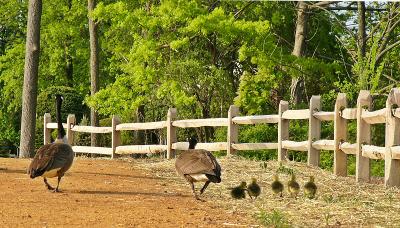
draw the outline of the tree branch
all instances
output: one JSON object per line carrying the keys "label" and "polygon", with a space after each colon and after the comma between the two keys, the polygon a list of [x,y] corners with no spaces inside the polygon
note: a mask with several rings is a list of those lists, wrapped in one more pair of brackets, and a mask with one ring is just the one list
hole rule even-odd
{"label": "tree branch", "polygon": [[346,50],[350,56],[352,58],[353,62],[357,62],[356,56],[348,49],[346,48],[345,44],[341,41],[339,37],[335,36],[335,37],[342,45]]}
{"label": "tree branch", "polygon": [[247,3],[244,7],[234,14],[235,21],[242,13],[243,13],[245,9],[249,7],[251,4],[255,3],[255,1],[251,1]]}
{"label": "tree branch", "polygon": [[311,3],[308,7],[311,9],[316,8],[324,8],[328,6],[333,3],[335,3],[335,1],[322,1],[312,4]]}
{"label": "tree branch", "polygon": [[390,76],[385,74],[382,74],[383,76],[392,81],[398,84],[400,83],[400,82],[396,80]]}
{"label": "tree branch", "polygon": [[380,43],[383,39],[383,43],[381,43],[377,53],[377,57],[375,59],[376,62],[378,63],[386,52],[390,50],[394,47],[397,46],[399,41],[397,41],[388,47],[387,46],[387,45],[389,41],[389,37],[395,28],[399,25],[400,21],[400,19],[399,19],[392,24],[393,19],[397,17],[399,14],[394,15],[394,17],[390,18],[390,12],[389,15],[387,26],[386,25],[385,30],[381,37],[379,41]]}
{"label": "tree branch", "polygon": [[333,16],[333,17],[340,26],[347,31],[350,36],[355,40],[357,41],[357,37],[351,30],[347,28],[345,24],[344,24],[339,20],[335,14],[324,8],[320,8],[324,10]]}
{"label": "tree branch", "polygon": [[[367,40],[373,37],[373,35],[379,28],[383,22],[384,19],[387,19],[388,21],[392,20],[398,16],[399,14],[399,13],[390,19],[390,12],[397,12],[398,9],[396,8],[393,10],[389,10],[389,13],[383,18],[374,26],[369,34],[366,38],[366,40]],[[384,32],[381,34],[385,34],[386,30],[387,31],[389,24],[388,22],[385,27]],[[392,28],[391,30],[393,30]]]}
{"label": "tree branch", "polygon": [[400,45],[400,40],[397,40],[396,42],[390,45],[385,49],[381,51],[378,55],[375,60],[377,62],[379,62],[386,52],[390,51],[390,50],[399,45]]}
{"label": "tree branch", "polygon": [[[351,10],[356,11],[357,9],[357,7],[348,7],[348,6],[343,7],[337,6],[339,7],[328,7],[325,9],[334,11],[345,10]],[[367,8],[364,10],[368,11],[379,12],[388,11],[387,9],[381,8]]]}

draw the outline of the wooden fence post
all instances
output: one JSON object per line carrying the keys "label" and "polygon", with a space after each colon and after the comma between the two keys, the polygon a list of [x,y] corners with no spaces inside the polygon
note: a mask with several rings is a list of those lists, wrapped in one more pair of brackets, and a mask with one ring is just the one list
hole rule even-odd
{"label": "wooden fence post", "polygon": [[116,126],[121,123],[121,121],[119,117],[115,115],[112,118],[112,154],[111,158],[114,158],[116,154],[115,155],[116,149],[117,147],[121,145],[121,132],[119,131],[117,131]]}
{"label": "wooden fence post", "polygon": [[171,159],[174,155],[174,151],[172,148],[172,144],[176,142],[177,140],[176,133],[176,129],[172,124],[172,122],[176,119],[177,115],[177,109],[175,108],[171,108],[168,110],[167,119],[167,159]]}
{"label": "wooden fence post", "polygon": [[362,145],[365,144],[370,145],[371,141],[371,137],[370,124],[367,123],[361,118],[363,109],[370,110],[372,99],[369,91],[365,90],[361,90],[358,97],[357,102],[357,141],[356,164],[356,182],[365,181],[370,181],[370,159],[362,156]]}
{"label": "wooden fence post", "polygon": [[44,145],[51,143],[51,129],[48,129],[47,127],[47,123],[51,123],[51,117],[50,113],[45,113],[44,118]]}
{"label": "wooden fence post", "polygon": [[72,128],[74,124],[75,126],[76,120],[75,115],[73,114],[69,114],[67,118],[67,136],[68,144],[72,146],[73,144],[74,139],[73,137],[73,133]]}
{"label": "wooden fence post", "polygon": [[391,90],[391,91],[386,102],[386,117],[385,140],[385,145],[386,149],[385,156],[385,186],[400,186],[400,160],[392,159],[391,147],[400,144],[400,119],[394,117],[392,113],[392,109],[394,105],[400,108],[400,90],[396,88]]}
{"label": "wooden fence post", "polygon": [[309,109],[310,111],[309,120],[308,141],[308,165],[317,166],[319,166],[320,160],[320,150],[313,148],[312,143],[315,141],[320,139],[321,131],[321,121],[313,116],[313,113],[317,111],[317,112],[320,111],[321,107],[320,100],[321,100],[320,96],[312,96],[310,100],[310,105]]}
{"label": "wooden fence post", "polygon": [[287,149],[282,148],[282,141],[290,139],[289,138],[289,120],[285,119],[282,118],[282,113],[289,109],[289,103],[286,101],[281,100],[279,106],[279,110],[278,114],[279,118],[278,127],[278,161],[286,160],[287,158]]}
{"label": "wooden fence post", "polygon": [[238,115],[239,113],[239,108],[233,105],[231,105],[228,112],[228,120],[227,139],[227,154],[228,156],[235,153],[235,151],[232,147],[232,143],[233,144],[238,142],[238,130],[239,126],[238,125],[233,123],[232,118]]}
{"label": "wooden fence post", "polygon": [[347,141],[347,120],[341,117],[341,111],[347,107],[347,99],[345,93],[339,93],[336,100],[334,111],[334,168],[334,174],[340,176],[347,176],[347,154],[343,152],[340,148],[340,143]]}

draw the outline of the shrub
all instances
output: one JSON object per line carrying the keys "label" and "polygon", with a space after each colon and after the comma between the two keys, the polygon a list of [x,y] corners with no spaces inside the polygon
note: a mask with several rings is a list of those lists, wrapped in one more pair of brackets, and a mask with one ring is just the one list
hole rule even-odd
{"label": "shrub", "polygon": [[46,113],[50,113],[54,121],[56,115],[55,110],[56,112],[55,101],[54,96],[57,94],[61,94],[64,98],[62,105],[62,110],[61,117],[63,121],[66,121],[68,114],[75,114],[76,120],[78,123],[84,115],[89,113],[89,110],[87,106],[83,104],[84,97],[81,95],[74,89],[70,87],[58,86],[53,86],[55,87],[50,87],[40,93],[38,96],[37,112],[38,116],[42,116]]}

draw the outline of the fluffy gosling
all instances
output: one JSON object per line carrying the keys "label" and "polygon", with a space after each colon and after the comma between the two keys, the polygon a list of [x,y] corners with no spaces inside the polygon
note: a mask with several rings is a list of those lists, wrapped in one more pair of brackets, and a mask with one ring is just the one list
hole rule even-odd
{"label": "fluffy gosling", "polygon": [[275,194],[279,194],[280,192],[280,197],[282,197],[282,193],[284,188],[283,184],[279,181],[279,177],[276,173],[273,177],[274,181],[271,184],[271,188],[274,193]]}
{"label": "fluffy gosling", "polygon": [[310,177],[309,181],[305,183],[304,188],[304,192],[305,196],[309,198],[309,199],[313,199],[315,196],[317,189],[317,187],[315,183],[314,182],[314,176],[310,176]]}
{"label": "fluffy gosling", "polygon": [[291,174],[291,178],[288,182],[288,190],[291,196],[291,197],[296,198],[297,198],[298,192],[299,194],[300,187],[299,183],[296,181],[296,177],[294,173]]}
{"label": "fluffy gosling", "polygon": [[250,197],[252,200],[252,196],[253,197],[257,198],[261,193],[261,188],[257,183],[256,178],[252,178],[252,183],[247,186],[247,190]]}
{"label": "fluffy gosling", "polygon": [[231,193],[230,193],[233,198],[236,199],[241,199],[245,198],[245,192],[247,189],[247,183],[243,181],[240,185],[231,189]]}

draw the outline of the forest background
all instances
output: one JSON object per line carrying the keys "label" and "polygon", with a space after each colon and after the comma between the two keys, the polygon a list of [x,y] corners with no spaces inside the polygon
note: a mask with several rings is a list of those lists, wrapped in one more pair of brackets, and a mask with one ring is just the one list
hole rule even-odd
{"label": "forest background", "polygon": [[[241,115],[276,114],[280,100],[288,100],[292,109],[307,107],[311,95],[322,95],[323,111],[332,111],[338,92],[346,92],[350,102],[349,106],[354,106],[359,90],[364,89],[370,90],[373,95],[373,109],[383,108],[389,90],[399,85],[400,4],[395,2],[282,2],[272,1],[138,0],[98,1],[94,11],[88,13],[87,0],[61,0],[57,1],[44,1],[41,20],[41,40],[36,128],[36,148],[43,144],[43,114],[49,111],[55,118],[53,95],[60,92],[65,96],[63,121],[69,113],[75,114],[80,125],[90,125],[90,107],[98,111],[101,126],[111,126],[111,115],[119,115],[123,122],[147,122],[165,120],[168,108],[177,107],[179,119],[226,117],[230,105],[234,104],[240,107]],[[28,2],[24,0],[0,0],[0,148],[18,148],[20,140],[22,93],[23,85]],[[89,28],[88,16],[98,25],[99,48],[99,90],[95,95],[91,95]],[[272,125],[240,126],[239,142],[276,142],[277,126]],[[226,128],[200,128],[178,131],[178,141],[185,141],[187,136],[196,135],[203,142],[226,141]],[[165,143],[165,133],[161,131],[145,131],[123,134],[123,144],[144,144]],[[297,141],[306,140],[308,128],[304,121],[291,121],[290,126],[290,138]],[[239,155],[263,160],[276,158],[276,151],[246,151]],[[384,126],[373,126],[373,145],[384,145]],[[321,167],[332,169],[333,153],[322,152]],[[383,161],[373,161],[372,168],[373,175],[383,176]],[[322,138],[333,138],[333,128],[331,123],[322,127]],[[90,135],[78,134],[75,143],[79,145],[90,145]],[[289,159],[301,161],[307,158],[306,154],[291,151]],[[349,141],[355,141],[355,122],[350,122]],[[110,144],[110,138],[102,135],[96,144],[105,146]],[[354,173],[354,157],[350,156],[349,173]]]}

